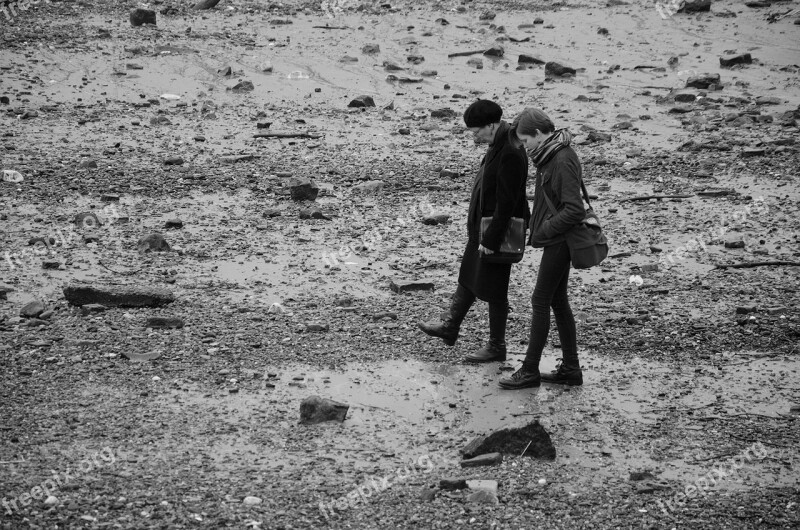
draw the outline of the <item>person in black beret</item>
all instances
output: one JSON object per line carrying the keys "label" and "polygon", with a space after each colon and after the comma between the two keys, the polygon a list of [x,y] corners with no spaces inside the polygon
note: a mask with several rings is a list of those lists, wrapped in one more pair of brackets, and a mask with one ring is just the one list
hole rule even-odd
{"label": "person in black beret", "polygon": [[[528,173],[528,159],[523,146],[518,143],[513,146],[510,140],[511,128],[502,118],[502,108],[491,100],[478,100],[469,106],[464,113],[464,121],[477,143],[489,143],[488,150],[482,160],[473,184],[467,220],[467,244],[462,257],[457,288],[450,305],[442,320],[419,323],[419,327],[429,335],[440,338],[448,345],[454,345],[458,337],[461,324],[476,298],[489,303],[489,341],[484,347],[466,357],[467,362],[489,362],[506,360],[505,330],[509,310],[508,293],[511,263],[492,263],[483,258],[499,251],[512,217],[522,218],[528,223],[530,212],[526,198],[526,184]],[[481,237],[480,224],[483,217],[492,218]]]}

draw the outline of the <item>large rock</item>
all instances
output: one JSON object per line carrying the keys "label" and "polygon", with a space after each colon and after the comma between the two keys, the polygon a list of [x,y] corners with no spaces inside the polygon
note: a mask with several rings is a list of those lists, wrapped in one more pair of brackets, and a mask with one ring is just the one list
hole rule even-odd
{"label": "large rock", "polygon": [[195,3],[194,9],[199,10],[204,10],[214,8],[221,0],[202,0],[196,4]]}
{"label": "large rock", "polygon": [[313,201],[316,199],[319,192],[319,189],[312,179],[303,177],[291,177],[287,184],[292,200],[297,201],[302,201],[306,200]]}
{"label": "large rock", "polygon": [[435,286],[432,281],[420,280],[422,281],[391,281],[390,285],[390,289],[396,293],[401,294],[405,292],[420,291],[433,291]]}
{"label": "large rock", "polygon": [[554,77],[573,76],[576,74],[576,70],[574,68],[552,61],[545,63],[545,77]]}
{"label": "large rock", "polygon": [[685,0],[682,7],[677,11],[680,12],[690,13],[697,12],[706,12],[710,11],[712,0]]}
{"label": "large rock", "polygon": [[688,77],[685,88],[691,88],[708,89],[711,85],[715,85],[719,86],[721,83],[721,79],[719,74],[706,73],[696,76]]}
{"label": "large rock", "polygon": [[139,239],[137,243],[137,249],[139,252],[154,251],[170,251],[170,246],[161,233],[151,233]]}
{"label": "large rock", "polygon": [[482,52],[484,56],[496,57],[500,58],[504,56],[504,48],[501,46],[494,46]]}
{"label": "large rock", "polygon": [[130,21],[132,26],[136,27],[141,26],[145,24],[149,24],[156,25],[156,12],[152,10],[138,8],[131,11],[130,16]]}
{"label": "large rock", "polygon": [[537,420],[524,427],[504,429],[495,432],[487,436],[479,436],[467,445],[462,451],[463,456],[468,459],[489,453],[497,453],[510,454],[516,456],[530,456],[536,458],[548,460],[554,460],[556,456],[555,448],[548,433]]}
{"label": "large rock", "polygon": [[300,408],[300,423],[305,424],[315,424],[330,421],[337,421],[341,422],[345,420],[349,405],[343,404],[326,398],[322,398],[318,396],[312,396],[302,401]]}
{"label": "large rock", "polygon": [[32,301],[23,306],[20,311],[20,316],[24,318],[38,318],[45,310],[45,306],[43,302],[39,301]]}
{"label": "large rock", "polygon": [[356,108],[376,107],[374,100],[371,96],[366,95],[362,95],[355,98],[348,104],[348,107]]}
{"label": "large rock", "polygon": [[534,56],[524,54],[520,54],[518,60],[518,64],[545,64],[547,62]]}
{"label": "large rock", "polygon": [[720,57],[719,59],[721,67],[729,67],[740,64],[752,64],[752,57],[750,53],[745,53],[737,55],[725,57]]}
{"label": "large rock", "polygon": [[115,285],[95,286],[80,284],[70,284],[62,290],[66,299],[71,305],[80,306],[88,304],[100,304],[110,307],[114,306],[123,307],[158,307],[166,305],[174,301],[175,297],[172,292],[164,288],[149,286],[131,286]]}
{"label": "large rock", "polygon": [[460,464],[462,468],[466,468],[488,466],[497,465],[503,461],[503,455],[498,452],[493,453],[481,454],[473,458],[462,460]]}

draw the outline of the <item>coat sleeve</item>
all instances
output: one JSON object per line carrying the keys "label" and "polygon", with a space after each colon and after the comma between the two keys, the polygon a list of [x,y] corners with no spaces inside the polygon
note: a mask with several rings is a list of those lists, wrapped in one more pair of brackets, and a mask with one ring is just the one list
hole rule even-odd
{"label": "coat sleeve", "polygon": [[560,203],[562,207],[556,214],[543,222],[537,239],[550,239],[566,232],[584,219],[585,211],[581,194],[581,170],[579,161],[574,157],[564,157],[558,164],[551,181],[553,190],[558,196],[549,198],[556,204]]}
{"label": "coat sleeve", "polygon": [[527,177],[524,159],[514,154],[504,154],[501,159],[497,174],[496,203],[492,219],[480,242],[486,248],[496,252],[500,248],[515,208],[520,199],[520,189],[524,194],[524,183]]}

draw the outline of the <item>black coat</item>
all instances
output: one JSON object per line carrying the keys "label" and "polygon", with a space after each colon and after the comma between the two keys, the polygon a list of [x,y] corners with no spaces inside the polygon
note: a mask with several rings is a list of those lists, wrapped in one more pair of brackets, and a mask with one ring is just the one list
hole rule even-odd
{"label": "black coat", "polygon": [[[463,256],[459,276],[459,283],[476,295],[479,299],[490,302],[504,302],[507,296],[511,265],[486,263],[481,260],[478,253],[479,244],[490,250],[499,250],[511,217],[518,217],[529,221],[530,212],[526,196],[526,185],[528,174],[528,158],[523,147],[514,148],[509,140],[510,126],[502,121],[500,127],[482,162],[478,174],[474,182],[467,220],[468,243]],[[481,217],[493,217],[484,235],[479,237]]]}

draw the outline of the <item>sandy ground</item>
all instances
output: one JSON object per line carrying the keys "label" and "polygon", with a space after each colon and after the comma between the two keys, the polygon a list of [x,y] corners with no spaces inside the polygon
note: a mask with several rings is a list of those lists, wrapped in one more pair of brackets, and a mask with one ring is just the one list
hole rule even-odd
{"label": "sandy ground", "polygon": [[[0,528],[790,528],[798,525],[798,270],[798,122],[800,110],[798,1],[753,8],[729,0],[713,2],[710,13],[660,15],[653,2],[592,2],[234,2],[223,0],[214,10],[196,11],[186,2],[156,2],[157,26],[130,27],[131,2],[42,2],[0,17],[0,150],[4,178],[0,185],[0,284],[12,289],[0,303]],[[476,146],[459,116],[476,96],[497,100],[510,120],[526,106],[540,106],[573,132],[595,208],[608,234],[612,254],[598,269],[573,272],[570,286],[586,385],[502,392],[495,383],[520,365],[527,341],[531,291],[541,252],[531,249],[512,274],[508,363],[468,366],[460,360],[487,339],[487,306],[473,308],[453,349],[421,334],[415,324],[444,310],[455,287],[471,181],[486,146]],[[558,455],[554,462],[509,456],[497,466],[461,470],[459,451],[476,435],[538,419],[550,433]],[[62,289],[71,282],[159,286],[170,289],[177,299],[164,308],[114,308],[86,315],[66,302]],[[300,401],[315,394],[350,404],[346,422],[298,426]],[[474,503],[465,492],[438,489],[447,476],[496,480],[499,505]],[[290,177],[312,177],[321,190],[313,203],[290,200]],[[517,63],[521,54],[574,67],[574,77],[547,80],[543,65]],[[139,253],[136,241],[153,231],[164,234],[170,251]],[[707,73],[720,75],[720,90],[685,89],[687,79]],[[151,316],[179,317],[186,326],[169,330],[145,327]],[[395,294],[390,282],[430,281],[435,289]],[[46,319],[22,318],[19,310],[33,300],[45,304]],[[718,58],[750,52],[753,63],[723,69]],[[493,47],[503,46],[503,57],[447,55]],[[553,369],[560,350],[553,336],[541,368]],[[371,95],[375,108],[348,108],[352,98]],[[94,212],[102,226],[72,222],[80,212]],[[330,506],[360,487],[362,491],[346,509]],[[254,138],[264,132],[304,133],[301,138]],[[423,224],[430,213],[450,216],[446,224]],[[728,269],[725,265],[762,262],[778,265]],[[307,208],[318,208],[324,218],[301,218]],[[629,200],[646,195],[677,195],[681,198]],[[367,489],[373,478],[388,487]],[[253,90],[232,90],[246,80]]]}

